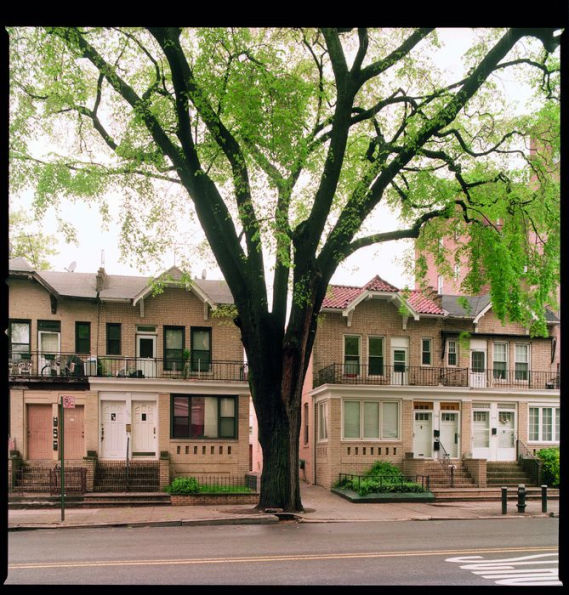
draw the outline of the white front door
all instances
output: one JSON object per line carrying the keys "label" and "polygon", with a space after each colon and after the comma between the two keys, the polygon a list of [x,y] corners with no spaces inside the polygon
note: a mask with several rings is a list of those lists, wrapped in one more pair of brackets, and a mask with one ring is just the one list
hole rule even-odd
{"label": "white front door", "polygon": [[39,346],[38,363],[38,370],[41,375],[51,375],[56,373],[56,361],[59,357],[60,345],[60,333],[51,331],[38,331],[38,342]]}
{"label": "white front door", "polygon": [[146,378],[156,378],[156,335],[136,334],[136,369],[142,372],[143,376]]}
{"label": "white front door", "polygon": [[151,401],[132,401],[132,452],[133,456],[140,456],[153,457],[156,455],[157,433],[156,403]]}
{"label": "white front door", "polygon": [[473,458],[482,458],[492,461],[512,461],[516,459],[516,409],[508,404],[490,403],[487,409],[481,410],[473,410],[472,438],[473,442],[472,454]]}
{"label": "white front door", "polygon": [[490,409],[477,410],[473,410],[472,416],[472,454],[473,458],[488,459],[490,454]]}
{"label": "white front door", "polygon": [[458,439],[458,421],[459,415],[457,411],[441,411],[440,418],[440,441],[451,458],[457,458],[459,450]]}
{"label": "white front door", "polygon": [[480,388],[486,388],[486,352],[481,350],[471,350],[471,361],[470,384],[471,387]]}
{"label": "white front door", "polygon": [[515,410],[507,410],[501,409],[498,405],[497,418],[496,458],[499,461],[511,461],[516,459],[516,451],[515,444],[516,440],[515,433]]}
{"label": "white front door", "polygon": [[100,437],[101,443],[101,458],[108,459],[126,459],[127,455],[127,443],[126,420],[125,401],[102,401],[101,410],[101,433]]}
{"label": "white front door", "polygon": [[393,379],[392,383],[399,385],[405,385],[408,383],[407,376],[407,348],[395,348],[392,350],[393,362]]}
{"label": "white front door", "polygon": [[415,411],[414,416],[413,449],[414,457],[432,457],[432,411]]}

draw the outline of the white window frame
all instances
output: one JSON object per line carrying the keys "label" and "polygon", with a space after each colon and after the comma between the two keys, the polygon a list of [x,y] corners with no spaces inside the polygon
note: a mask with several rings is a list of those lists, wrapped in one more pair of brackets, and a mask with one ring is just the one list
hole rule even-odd
{"label": "white window frame", "polygon": [[[514,379],[518,382],[528,383],[531,370],[530,364],[531,360],[531,354],[530,343],[514,343]],[[526,378],[517,378],[517,370],[516,366],[519,362],[527,365]],[[526,361],[519,361],[517,357],[517,347],[526,347]]]}
{"label": "white window frame", "polygon": [[[368,364],[367,375],[370,376],[381,377],[385,375],[385,369],[386,365],[385,358],[385,348],[386,340],[384,336],[376,335],[368,335],[368,354]],[[370,339],[381,339],[382,343],[381,359],[382,361],[382,373],[378,374],[372,373],[371,368],[371,364],[370,360],[372,357],[377,359],[381,356],[375,355],[371,356],[370,343]]]}
{"label": "white window frame", "polygon": [[[431,367],[433,364],[433,339],[430,337],[421,337],[421,366],[426,367]],[[423,363],[423,353],[427,353],[424,349],[424,341],[428,341],[429,347],[429,363]]]}
{"label": "white window frame", "polygon": [[[509,343],[504,341],[498,341],[493,343],[492,368],[492,376],[494,381],[508,380],[508,365],[509,347]],[[496,377],[495,375],[496,365],[495,365],[497,361],[505,364],[504,374],[505,374],[504,378]],[[505,360],[496,360],[496,346],[500,345],[504,346],[505,356]]]}
{"label": "white window frame", "polygon": [[[457,367],[458,363],[458,343],[456,340],[452,339],[448,339],[447,342],[447,366],[450,367]],[[454,346],[455,363],[454,364],[450,364],[449,357],[451,353],[450,347],[452,343]]]}
{"label": "white window frame", "polygon": [[[361,335],[351,334],[343,334],[343,348],[342,371],[343,375],[356,376],[360,376],[361,372],[362,358],[362,346]],[[346,338],[357,338],[358,342],[358,356],[357,373],[346,372]],[[352,354],[348,357],[354,357]]]}
{"label": "white window frame", "polygon": [[318,433],[318,442],[328,442],[329,412],[329,401],[321,401],[317,403],[317,411]]}
{"label": "white window frame", "polygon": [[[560,419],[560,405],[529,404],[528,413],[528,443],[538,443],[559,444],[560,440],[560,428],[558,433],[556,421],[557,417]],[[551,431],[552,439],[548,440],[544,438],[543,411],[547,409],[551,410]],[[531,409],[538,409],[538,438],[531,438]]]}
{"label": "white window frame", "polygon": [[[396,399],[383,400],[371,399],[355,399],[347,398],[342,400],[341,430],[342,440],[347,441],[386,442],[401,441],[401,401]],[[353,403],[359,403],[359,417],[360,429],[358,437],[344,437],[345,423],[344,407],[346,402]],[[379,405],[378,412],[378,423],[379,435],[377,438],[364,436],[365,412],[365,403],[376,403]],[[397,404],[397,435],[394,437],[383,437],[383,408],[384,404]]]}

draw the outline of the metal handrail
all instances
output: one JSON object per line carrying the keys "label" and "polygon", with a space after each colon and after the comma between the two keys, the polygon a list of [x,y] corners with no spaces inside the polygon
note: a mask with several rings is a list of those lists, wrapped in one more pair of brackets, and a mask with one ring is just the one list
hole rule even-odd
{"label": "metal handrail", "polygon": [[443,470],[449,479],[450,487],[453,488],[454,486],[454,475],[455,465],[450,462],[450,455],[446,449],[440,439],[438,442],[439,446],[439,450],[443,452],[443,456],[438,459],[441,466]]}
{"label": "metal handrail", "polygon": [[248,367],[245,361],[215,360],[202,363],[195,370],[192,361],[172,358],[144,358],[133,356],[101,356],[63,352],[51,352],[32,351],[28,352],[10,352],[8,360],[8,373],[10,380],[16,381],[34,378],[47,381],[57,381],[64,380],[68,382],[76,381],[83,382],[89,377],[100,376],[107,376],[119,378],[162,378],[195,380],[197,379],[223,381],[247,381]]}
{"label": "metal handrail", "polygon": [[555,389],[560,387],[560,377],[551,371],[486,369],[479,371],[472,368],[420,366],[404,366],[398,365],[392,366],[377,364],[369,365],[356,362],[338,363],[334,362],[323,367],[315,373],[315,385],[332,384],[404,385],[409,386],[447,386],[451,387],[543,389]]}

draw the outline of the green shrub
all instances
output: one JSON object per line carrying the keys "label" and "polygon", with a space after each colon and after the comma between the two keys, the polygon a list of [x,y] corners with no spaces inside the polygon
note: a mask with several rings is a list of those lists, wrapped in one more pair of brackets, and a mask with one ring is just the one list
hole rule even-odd
{"label": "green shrub", "polygon": [[223,485],[213,484],[200,484],[195,477],[176,477],[171,483],[171,484],[164,488],[167,493],[174,494],[187,494],[210,493],[252,493],[252,490],[246,486]]}
{"label": "green shrub", "polygon": [[403,476],[401,470],[396,466],[391,463],[382,461],[376,461],[365,473],[366,476],[383,476],[384,479],[391,477],[399,481],[401,480]]}
{"label": "green shrub", "polygon": [[421,493],[426,491],[419,483],[405,481],[404,477],[400,469],[389,462],[377,461],[360,477],[345,477],[335,483],[334,487],[342,489],[348,489],[356,492],[358,495],[363,496],[374,493]]}
{"label": "green shrub", "polygon": [[549,448],[545,449],[541,449],[537,454],[543,465],[543,472],[542,481],[549,486],[552,487],[558,488],[560,484],[560,452],[559,448]]}
{"label": "green shrub", "polygon": [[199,484],[196,478],[192,477],[177,477],[172,481],[170,485],[166,486],[165,491],[171,494],[195,494],[199,492]]}

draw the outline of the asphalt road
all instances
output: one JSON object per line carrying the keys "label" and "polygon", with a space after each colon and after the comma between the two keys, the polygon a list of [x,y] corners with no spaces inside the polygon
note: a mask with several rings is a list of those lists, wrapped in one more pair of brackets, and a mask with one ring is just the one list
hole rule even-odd
{"label": "asphalt road", "polygon": [[557,553],[559,518],[521,518],[458,521],[450,520],[441,521],[313,523],[282,522],[275,525],[63,529],[11,532],[8,537],[8,576],[5,584],[45,584],[232,585],[513,585],[556,585],[557,581]]}

